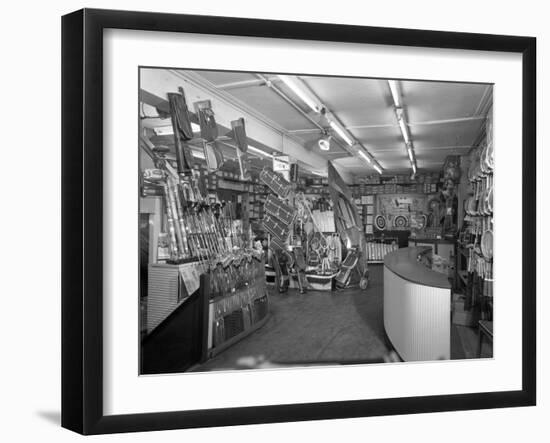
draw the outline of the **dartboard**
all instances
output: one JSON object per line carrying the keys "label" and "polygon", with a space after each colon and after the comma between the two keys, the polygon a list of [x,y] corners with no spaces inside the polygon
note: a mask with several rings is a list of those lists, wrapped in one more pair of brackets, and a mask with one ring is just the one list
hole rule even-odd
{"label": "dartboard", "polygon": [[406,217],[402,215],[399,215],[395,217],[393,221],[393,225],[398,228],[402,228],[407,226],[408,225],[408,221]]}
{"label": "dartboard", "polygon": [[386,219],[385,217],[381,215],[377,215],[375,218],[375,225],[377,229],[381,230],[385,230],[386,226]]}

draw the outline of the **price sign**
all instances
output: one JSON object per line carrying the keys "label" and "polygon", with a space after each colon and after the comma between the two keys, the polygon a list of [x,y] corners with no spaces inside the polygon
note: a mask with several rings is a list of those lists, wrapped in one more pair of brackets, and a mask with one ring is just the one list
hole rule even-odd
{"label": "price sign", "polygon": [[290,181],[290,160],[289,156],[282,155],[284,156],[279,156],[273,157],[273,171],[280,173],[286,180]]}
{"label": "price sign", "polygon": [[281,156],[274,156],[273,159],[273,170],[278,172],[282,171],[286,171],[290,170],[290,161],[289,156],[283,156],[285,155]]}
{"label": "price sign", "polygon": [[188,294],[190,295],[194,293],[199,287],[200,283],[200,276],[198,268],[194,262],[186,266],[181,266],[179,270],[181,277],[185,285]]}

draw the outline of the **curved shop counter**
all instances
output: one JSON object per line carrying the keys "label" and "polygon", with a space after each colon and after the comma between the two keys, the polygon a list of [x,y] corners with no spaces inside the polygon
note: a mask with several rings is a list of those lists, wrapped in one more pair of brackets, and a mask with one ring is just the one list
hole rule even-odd
{"label": "curved shop counter", "polygon": [[396,351],[404,361],[422,361],[446,359],[450,358],[451,293],[451,288],[447,275],[431,270],[425,263],[430,260],[431,247],[408,247],[386,254],[384,261],[384,325],[386,332]]}

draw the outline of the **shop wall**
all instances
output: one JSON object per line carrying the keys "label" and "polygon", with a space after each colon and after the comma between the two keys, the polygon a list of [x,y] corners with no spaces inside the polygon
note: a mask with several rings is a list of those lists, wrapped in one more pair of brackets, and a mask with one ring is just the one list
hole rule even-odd
{"label": "shop wall", "polygon": [[[550,156],[542,155],[544,124],[550,120],[550,89],[542,82],[550,77],[550,31],[545,3],[533,0],[512,3],[466,0],[450,5],[435,1],[360,2],[349,0],[330,2],[283,0],[273,3],[250,1],[173,2],[160,0],[152,3],[144,0],[80,1],[63,0],[51,2],[9,2],[4,5],[1,33],[3,69],[3,105],[0,110],[5,125],[3,135],[5,183],[9,184],[2,220],[2,271],[1,287],[3,316],[1,340],[2,360],[0,381],[2,422],[0,440],[8,442],[162,442],[294,442],[377,441],[385,443],[419,441],[428,442],[543,442],[550,434],[550,385],[545,376],[550,370],[549,354],[550,324],[539,315],[539,407],[325,421],[119,435],[85,438],[59,428],[60,394],[60,15],[84,6],[136,10],[272,18],[306,21],[336,22],[379,26],[539,36],[539,73],[539,223],[550,218],[550,206],[541,204],[550,191]],[[539,255],[539,313],[548,312],[550,284],[540,277],[550,266],[550,257]],[[41,118],[31,118],[26,95],[37,95],[35,111]],[[550,239],[539,237],[539,250],[550,250]],[[39,136],[40,143],[31,142]]]}
{"label": "shop wall", "polygon": [[[417,212],[428,213],[428,200],[435,195],[427,194],[381,194],[376,196],[376,214],[385,214],[393,216],[401,215],[402,214],[407,215],[411,212]],[[410,203],[398,205],[394,202],[397,200],[406,201],[410,202]]]}

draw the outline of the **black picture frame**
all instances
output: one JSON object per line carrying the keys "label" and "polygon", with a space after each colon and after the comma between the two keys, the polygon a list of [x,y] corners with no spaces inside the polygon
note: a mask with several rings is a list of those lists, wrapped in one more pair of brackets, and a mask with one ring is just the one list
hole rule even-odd
{"label": "black picture frame", "polygon": [[[63,16],[62,21],[62,426],[83,434],[95,434],[310,420],[524,406],[536,405],[536,244],[536,116],[536,38],[525,37],[401,29],[204,16],[85,9]],[[488,51],[501,51],[522,54],[522,119],[523,200],[522,325],[522,389],[515,391],[377,399],[191,411],[177,411],[107,416],[103,414],[102,338],[103,230],[102,137],[103,31],[107,28],[309,40]]]}

